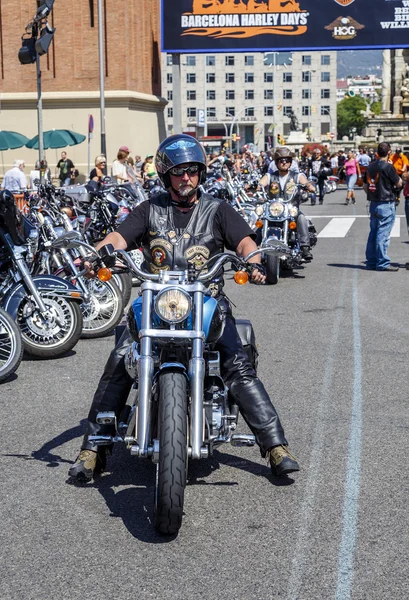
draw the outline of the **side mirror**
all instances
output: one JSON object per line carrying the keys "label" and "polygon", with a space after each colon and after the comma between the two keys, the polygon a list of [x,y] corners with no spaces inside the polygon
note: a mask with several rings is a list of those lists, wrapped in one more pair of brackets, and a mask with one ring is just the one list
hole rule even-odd
{"label": "side mirror", "polygon": [[58,249],[70,249],[78,247],[82,243],[82,239],[79,233],[75,231],[70,231],[63,234],[58,238],[52,242],[52,247]]}

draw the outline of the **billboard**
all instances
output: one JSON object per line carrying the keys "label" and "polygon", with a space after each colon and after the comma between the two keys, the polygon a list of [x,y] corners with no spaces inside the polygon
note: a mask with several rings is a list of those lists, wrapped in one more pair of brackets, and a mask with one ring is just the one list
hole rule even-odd
{"label": "billboard", "polygon": [[227,52],[285,50],[330,50],[376,48],[400,48],[409,47],[409,0],[196,0],[162,0],[162,51],[170,53]]}

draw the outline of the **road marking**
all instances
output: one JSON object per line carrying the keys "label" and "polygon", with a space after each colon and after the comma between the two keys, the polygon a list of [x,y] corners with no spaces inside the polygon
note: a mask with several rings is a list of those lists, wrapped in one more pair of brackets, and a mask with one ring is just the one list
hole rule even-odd
{"label": "road marking", "polygon": [[[353,306],[353,347],[354,369],[352,410],[351,419],[348,461],[345,485],[342,534],[339,553],[337,590],[336,591],[336,600],[351,600],[351,590],[354,572],[354,561],[357,531],[361,472],[362,430],[362,357],[358,295],[358,270],[354,271],[353,278],[352,302]],[[355,264],[360,259],[356,250],[355,255]]]}
{"label": "road marking", "polygon": [[399,238],[400,236],[400,217],[396,217],[391,233],[391,237],[395,237]]}
{"label": "road marking", "polygon": [[347,275],[345,268],[341,278],[337,307],[334,318],[321,387],[319,391],[319,399],[315,413],[315,427],[312,440],[311,455],[306,481],[304,497],[300,508],[298,533],[295,543],[289,579],[287,596],[288,600],[295,600],[301,597],[301,593],[307,562],[310,556],[309,547],[313,541],[312,533],[315,518],[317,518],[316,511],[316,499],[317,491],[323,484],[320,478],[322,461],[325,451],[325,441],[327,433],[326,423],[329,417],[328,413],[331,401],[337,351],[341,329],[344,318],[343,308],[345,300]]}
{"label": "road marking", "polygon": [[331,220],[318,235],[319,238],[344,238],[347,234],[353,224],[355,220],[355,217],[348,218],[332,218]]}

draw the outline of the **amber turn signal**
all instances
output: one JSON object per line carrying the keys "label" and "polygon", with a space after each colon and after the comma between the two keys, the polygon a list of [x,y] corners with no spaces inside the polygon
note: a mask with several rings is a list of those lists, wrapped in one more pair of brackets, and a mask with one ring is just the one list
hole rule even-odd
{"label": "amber turn signal", "polygon": [[100,270],[99,268],[97,275],[98,279],[104,282],[105,282],[109,281],[112,277],[112,273],[110,269],[106,268],[101,268]]}
{"label": "amber turn signal", "polygon": [[289,224],[289,229],[294,230],[298,227],[297,226],[296,222],[291,221]]}
{"label": "amber turn signal", "polygon": [[247,283],[249,279],[247,272],[243,271],[237,271],[234,276],[234,280],[237,284],[242,285]]}
{"label": "amber turn signal", "polygon": [[262,228],[263,226],[263,221],[259,220],[257,220],[255,224],[257,228]]}

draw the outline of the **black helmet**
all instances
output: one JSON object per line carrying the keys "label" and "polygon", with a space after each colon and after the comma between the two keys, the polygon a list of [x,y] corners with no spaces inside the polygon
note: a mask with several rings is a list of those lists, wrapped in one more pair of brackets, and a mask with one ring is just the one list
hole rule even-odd
{"label": "black helmet", "polygon": [[276,162],[281,158],[293,158],[292,155],[290,148],[283,146],[284,147],[280,147],[276,148],[274,155],[274,161]]}
{"label": "black helmet", "polygon": [[171,187],[168,171],[172,168],[185,163],[194,163],[198,164],[200,168],[199,175],[199,185],[204,183],[206,176],[207,164],[206,155],[202,145],[193,137],[185,134],[177,134],[169,137],[162,142],[159,147],[156,154],[155,161],[156,170],[161,181],[166,189]]}
{"label": "black helmet", "polygon": [[0,225],[2,225],[10,235],[15,245],[20,245],[24,244],[24,240],[20,235],[18,229],[20,221],[20,213],[16,205],[14,195],[8,190],[0,190]]}

